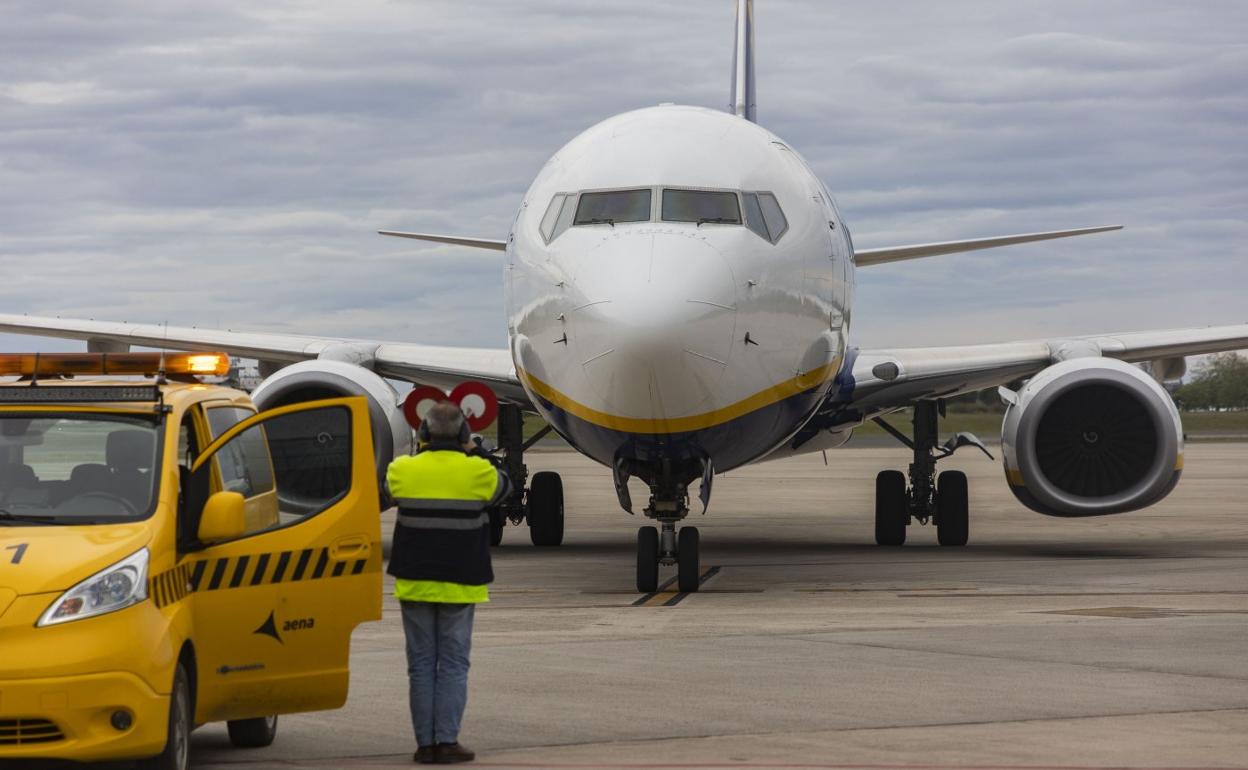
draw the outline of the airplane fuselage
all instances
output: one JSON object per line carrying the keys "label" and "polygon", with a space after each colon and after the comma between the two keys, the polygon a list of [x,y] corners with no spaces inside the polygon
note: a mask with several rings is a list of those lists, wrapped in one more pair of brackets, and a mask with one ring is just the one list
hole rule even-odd
{"label": "airplane fuselage", "polygon": [[[829,191],[793,149],[759,125],[727,113],[694,107],[665,105],[621,114],[595,125],[564,146],[546,163],[526,194],[507,243],[505,274],[506,309],[513,358],[522,382],[537,409],[576,449],[609,466],[624,458],[639,468],[709,459],[718,473],[758,459],[781,445],[799,429],[838,380],[847,348],[854,277],[852,242]],[[717,215],[694,220],[702,210]],[[583,196],[614,191],[618,196]]]}

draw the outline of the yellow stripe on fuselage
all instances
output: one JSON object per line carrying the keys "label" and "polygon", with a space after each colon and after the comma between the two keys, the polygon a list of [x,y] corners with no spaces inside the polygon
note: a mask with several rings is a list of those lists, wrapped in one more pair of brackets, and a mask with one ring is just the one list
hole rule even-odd
{"label": "yellow stripe on fuselage", "polygon": [[835,376],[842,360],[838,356],[826,365],[802,374],[747,397],[728,406],[701,414],[665,419],[622,417],[597,410],[575,401],[517,366],[517,372],[522,382],[536,394],[568,413],[594,425],[627,433],[646,434],[664,434],[688,432],[714,427],[824,384]]}

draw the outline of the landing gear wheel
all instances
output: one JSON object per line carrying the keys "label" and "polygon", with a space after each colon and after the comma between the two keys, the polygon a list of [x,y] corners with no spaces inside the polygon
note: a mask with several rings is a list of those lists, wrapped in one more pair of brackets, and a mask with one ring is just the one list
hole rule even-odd
{"label": "landing gear wheel", "polygon": [[278,719],[277,715],[264,717],[227,721],[229,740],[234,747],[241,748],[259,748],[271,745],[277,733]]}
{"label": "landing gear wheel", "polygon": [[564,504],[561,478],[557,473],[545,471],[533,474],[528,495],[528,511],[527,515],[532,543],[536,546],[557,546],[562,543],[564,532]]}
{"label": "landing gear wheel", "polygon": [[169,708],[166,745],[159,755],[141,761],[137,765],[143,770],[186,770],[189,766],[189,738],[192,727],[192,709],[189,678],[180,662],[176,665]]}
{"label": "landing gear wheel", "polygon": [[679,530],[677,551],[678,581],[678,587],[681,592],[697,592],[700,584],[699,553],[699,533],[696,527],[688,526]]}
{"label": "landing gear wheel", "polygon": [[875,539],[877,544],[883,546],[899,546],[904,544],[909,517],[907,508],[906,481],[903,473],[896,470],[886,470],[878,473],[876,479],[875,510]]}
{"label": "landing gear wheel", "polygon": [[639,527],[637,541],[637,565],[636,586],[638,591],[642,593],[650,593],[656,591],[658,587],[659,553],[659,536],[657,528],[652,526]]}
{"label": "landing gear wheel", "polygon": [[958,471],[945,471],[940,474],[937,481],[937,527],[938,541],[941,546],[965,546],[969,536],[969,500],[967,479],[965,473]]}
{"label": "landing gear wheel", "polygon": [[490,540],[490,545],[494,547],[501,545],[506,518],[505,514],[499,509],[489,511]]}

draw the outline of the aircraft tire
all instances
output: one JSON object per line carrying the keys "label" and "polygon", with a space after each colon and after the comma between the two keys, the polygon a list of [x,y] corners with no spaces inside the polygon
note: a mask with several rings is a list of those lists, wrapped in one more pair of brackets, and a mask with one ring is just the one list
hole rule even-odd
{"label": "aircraft tire", "polygon": [[679,592],[697,592],[700,584],[699,546],[700,538],[697,527],[687,526],[679,529],[677,549],[678,585]]}
{"label": "aircraft tire", "polygon": [[967,477],[962,471],[945,471],[939,475],[937,483],[937,529],[938,541],[941,546],[965,546],[969,538],[969,499]]}
{"label": "aircraft tire", "polygon": [[658,587],[659,555],[659,536],[657,528],[652,526],[643,526],[638,529],[637,546],[637,565],[636,586],[638,591],[642,593],[650,593],[656,591]]}
{"label": "aircraft tire", "polygon": [[876,479],[875,512],[875,539],[877,544],[883,546],[900,546],[905,542],[908,519],[905,476],[902,472],[895,470],[885,470],[878,473]]}
{"label": "aircraft tire", "polygon": [[564,503],[562,483],[559,474],[547,471],[534,473],[531,481],[528,496],[528,511],[527,515],[533,546],[550,547],[561,545],[564,534]]}
{"label": "aircraft tire", "polygon": [[492,510],[489,512],[490,540],[490,546],[495,547],[501,545],[503,538],[503,534],[506,518],[501,510]]}

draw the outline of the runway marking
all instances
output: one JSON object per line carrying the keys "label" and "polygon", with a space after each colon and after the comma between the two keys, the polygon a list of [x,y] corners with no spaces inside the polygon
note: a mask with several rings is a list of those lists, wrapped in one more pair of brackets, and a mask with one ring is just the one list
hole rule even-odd
{"label": "runway marking", "polygon": [[1182,609],[1130,606],[1118,606],[1114,607],[1085,608],[1058,610],[1038,611],[1034,614],[1052,614],[1119,618],[1142,619],[1171,618],[1198,615],[1229,614],[1248,614],[1248,610],[1216,609]]}
{"label": "runway marking", "polygon": [[664,593],[669,586],[676,582],[677,577],[673,576],[659,585],[656,591],[648,593],[634,601],[631,606],[643,606],[648,601],[654,597]]}
{"label": "runway marking", "polygon": [[[762,763],[732,761],[718,762],[618,762],[479,761],[473,763],[474,767],[518,768],[548,768],[552,770],[718,770],[722,768],[805,770],[1169,770],[1248,770],[1243,767],[1108,765],[1100,766],[1049,764],[952,764],[772,762]],[[280,765],[288,767],[382,768],[411,766],[410,753],[325,758],[280,760]],[[274,760],[231,759],[227,760],[215,759],[208,762],[208,766],[229,767],[273,767]]]}
{"label": "runway marking", "polygon": [[[656,591],[647,594],[634,601],[631,606],[675,606],[689,596],[691,592],[682,592],[671,590],[671,586],[677,582],[677,577],[672,577],[660,585]],[[699,586],[720,572],[721,566],[709,566],[701,569],[699,577]]]}

